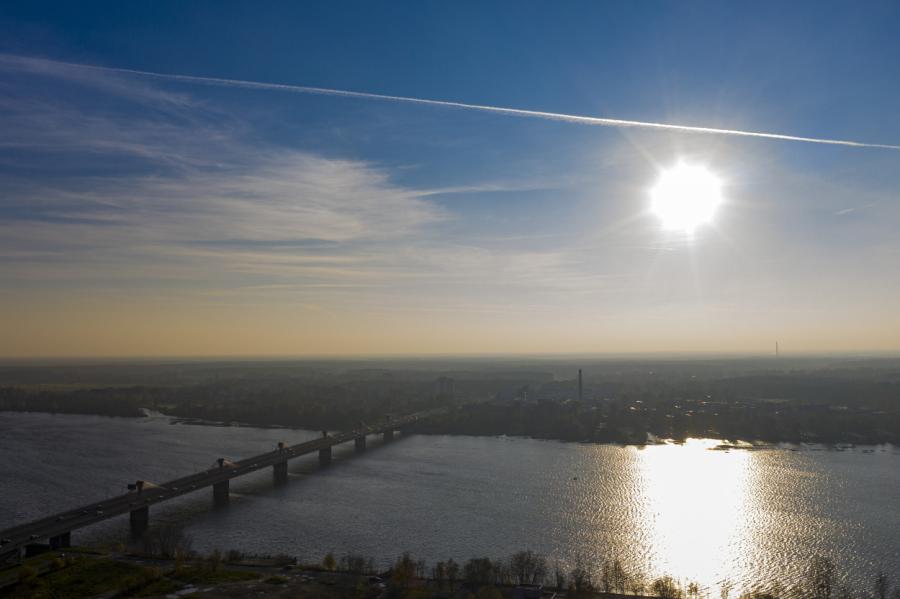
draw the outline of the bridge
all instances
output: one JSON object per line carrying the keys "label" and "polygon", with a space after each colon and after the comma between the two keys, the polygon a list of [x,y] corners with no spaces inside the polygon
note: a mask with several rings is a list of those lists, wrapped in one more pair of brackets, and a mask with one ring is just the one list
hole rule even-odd
{"label": "bridge", "polygon": [[290,446],[280,443],[274,451],[233,462],[220,457],[215,467],[159,484],[153,484],[140,481],[128,485],[128,493],[52,515],[0,531],[0,556],[19,555],[23,547],[27,554],[42,550],[70,547],[72,530],[86,527],[129,512],[132,535],[141,535],[149,524],[149,506],[212,486],[214,504],[220,506],[228,503],[230,480],[271,466],[276,485],[288,481],[288,460],[317,452],[321,466],[331,462],[333,446],[354,440],[356,452],[365,452],[367,436],[381,434],[386,442],[393,439],[395,432],[402,431],[421,420],[445,413],[446,409],[441,408],[387,419],[379,424],[369,426],[363,425],[353,430],[330,434],[324,432],[322,437]]}

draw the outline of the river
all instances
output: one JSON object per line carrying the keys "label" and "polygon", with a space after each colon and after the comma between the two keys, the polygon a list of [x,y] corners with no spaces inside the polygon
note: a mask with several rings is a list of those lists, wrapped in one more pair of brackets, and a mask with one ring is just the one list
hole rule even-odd
{"label": "river", "polygon": [[[845,584],[870,590],[870,579],[879,568],[900,577],[900,447],[884,446],[839,450],[819,448],[711,451],[712,442],[701,440],[639,448],[512,438],[451,436],[410,436],[383,446],[371,439],[369,452],[355,457],[351,445],[336,449],[333,466],[319,470],[315,455],[292,462],[289,484],[274,488],[269,471],[232,480],[232,502],[226,510],[212,510],[211,488],[151,508],[151,522],[181,525],[198,551],[235,549],[260,554],[287,553],[305,561],[320,561],[326,552],[364,554],[384,566],[405,550],[430,562],[451,557],[459,561],[476,556],[502,557],[528,547],[569,568],[577,564],[593,569],[605,559],[619,558],[629,572],[641,572],[647,579],[667,573],[684,582],[695,581],[716,598],[722,581],[730,580],[737,592],[759,581],[796,581],[813,555],[832,558]],[[318,435],[312,431],[176,424],[165,416],[131,419],[67,415],[0,413],[0,528],[124,492],[126,483],[139,479],[162,481],[212,466],[218,457],[241,458],[271,450],[279,440],[295,443]],[[128,532],[127,515],[72,534],[75,543],[126,541]]]}

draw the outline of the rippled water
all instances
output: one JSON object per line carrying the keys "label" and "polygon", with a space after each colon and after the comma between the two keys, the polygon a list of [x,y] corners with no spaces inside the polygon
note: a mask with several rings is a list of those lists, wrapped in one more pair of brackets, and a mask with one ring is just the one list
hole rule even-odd
{"label": "rippled water", "polygon": [[[232,481],[232,503],[226,510],[212,510],[210,488],[151,509],[151,521],[182,524],[199,551],[233,548],[256,553],[286,553],[317,562],[328,551],[368,554],[384,565],[405,549],[430,562],[449,557],[506,556],[516,549],[530,548],[568,565],[593,567],[605,558],[619,557],[631,572],[640,571],[648,578],[664,574],[701,583],[716,597],[721,580],[731,580],[738,590],[758,581],[792,582],[813,554],[831,556],[847,582],[868,589],[870,577],[880,568],[900,575],[900,448],[884,447],[838,451],[788,450],[710,451],[704,442],[639,448],[507,438],[412,436],[382,447],[371,441],[367,454],[354,458],[352,446],[336,450],[334,465],[320,471],[313,456],[292,462],[289,485],[273,488],[270,473],[262,472]],[[245,457],[271,449],[279,439],[294,443],[317,435],[310,431],[178,425],[161,416],[137,420],[96,417],[0,413],[0,528],[124,491],[125,484],[138,478],[161,481],[211,466],[217,457]],[[127,516],[73,534],[76,542],[124,540],[127,535]]]}

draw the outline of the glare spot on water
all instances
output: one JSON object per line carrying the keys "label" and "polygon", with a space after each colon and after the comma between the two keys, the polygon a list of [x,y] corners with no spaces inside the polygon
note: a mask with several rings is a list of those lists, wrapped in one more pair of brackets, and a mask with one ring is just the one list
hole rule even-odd
{"label": "glare spot on water", "polygon": [[638,468],[644,515],[641,524],[646,530],[644,537],[650,548],[652,571],[674,573],[693,581],[719,581],[738,577],[732,566],[745,550],[748,504],[753,501],[749,466],[751,454],[744,451],[713,451],[719,441],[706,439],[689,439],[682,445],[667,444],[650,446],[639,453]]}

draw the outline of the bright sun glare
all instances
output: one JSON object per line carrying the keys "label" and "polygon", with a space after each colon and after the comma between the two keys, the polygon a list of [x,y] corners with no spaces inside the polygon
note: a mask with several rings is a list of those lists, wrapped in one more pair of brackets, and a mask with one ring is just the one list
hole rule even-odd
{"label": "bright sun glare", "polygon": [[722,203],[721,180],[704,166],[680,163],[674,167],[662,172],[656,185],[651,191],[651,210],[661,221],[663,228],[691,233],[700,226],[711,222],[718,206]]}

